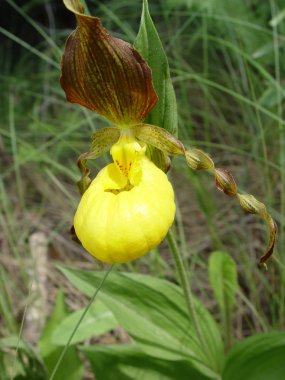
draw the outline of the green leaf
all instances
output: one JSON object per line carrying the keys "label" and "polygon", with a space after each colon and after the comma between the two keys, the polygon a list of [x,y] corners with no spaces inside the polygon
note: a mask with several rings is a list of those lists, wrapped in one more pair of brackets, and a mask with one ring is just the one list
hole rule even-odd
{"label": "green leaf", "polygon": [[284,20],[285,16],[285,9],[282,9],[279,13],[272,18],[269,23],[271,27],[276,27],[278,25]]}
{"label": "green leaf", "polygon": [[219,251],[215,251],[210,255],[208,270],[210,283],[214,293],[216,299],[223,314],[224,313],[230,313],[232,309],[234,302],[235,298],[235,294],[238,288],[237,276],[237,272],[236,265],[233,259],[225,252]]}
{"label": "green leaf", "polygon": [[[0,339],[0,373],[4,380],[13,378],[13,379],[40,380],[45,380],[47,376],[46,370],[42,361],[40,357],[37,353],[32,346],[20,339],[16,336],[12,335],[12,336]],[[18,359],[15,361],[14,355],[11,350],[18,351]]]}
{"label": "green leaf", "polygon": [[189,365],[186,361],[170,361],[158,359],[148,356],[135,345],[130,345],[103,346],[83,347],[81,349],[88,360],[95,375],[97,380],[178,380],[187,380],[191,379],[200,380],[205,380],[209,379],[201,374],[195,369]]}
{"label": "green leaf", "polygon": [[[281,97],[283,102],[285,96],[284,91],[285,87],[283,83],[279,85],[283,88],[282,89],[281,91],[276,91],[276,86],[272,84],[268,84],[268,85],[259,99],[258,102],[260,106],[268,108],[272,108],[277,107],[277,106],[279,102],[279,97]],[[275,48],[273,47],[272,46],[272,42],[270,47]]]}
{"label": "green leaf", "polygon": [[[176,98],[170,75],[168,61],[161,42],[148,10],[148,4],[147,0],[143,0],[143,6],[140,27],[138,34],[135,41],[135,46],[151,68],[154,86],[158,97],[158,102],[146,119],[145,123],[161,127],[165,129],[173,135],[177,135],[178,129],[178,122]],[[156,148],[150,147],[147,153],[155,164],[161,169],[165,171],[170,167],[165,162],[164,154]]]}
{"label": "green leaf", "polygon": [[285,369],[285,332],[273,332],[257,335],[246,339],[233,348],[228,355],[223,372],[222,380],[238,380],[242,379],[255,380],[279,380],[284,379]]}
{"label": "green leaf", "polygon": [[155,89],[159,99],[158,102],[148,117],[145,122],[151,124],[164,128],[172,134],[177,134],[177,109],[175,93],[173,87],[170,76],[168,61],[161,42],[149,12],[147,0],[143,0],[143,6],[140,27],[137,37],[135,41],[135,46],[151,68],[153,79]]}
{"label": "green leaf", "polygon": [[[52,337],[54,331],[58,325],[68,314],[64,300],[64,295],[62,291],[60,291],[57,296],[56,300],[56,304],[52,315],[45,325],[39,344],[40,352],[49,374],[51,374],[63,349],[53,344]],[[53,380],[61,380],[65,379],[72,380],[81,380],[83,375],[83,367],[81,362],[74,347],[69,347],[66,352],[55,376]]]}
{"label": "green leaf", "polygon": [[17,337],[16,335],[13,335],[8,337],[2,338],[0,340],[0,351],[3,349],[8,348],[17,349],[17,348],[21,350],[27,354],[30,355],[34,354],[33,353],[33,349],[30,345],[26,343],[22,340]]}
{"label": "green leaf", "polygon": [[[96,336],[101,335],[113,329],[118,326],[118,323],[110,310],[100,301],[96,301],[96,303],[91,306],[89,310],[85,316],[73,338],[71,344],[75,344],[83,341],[89,338]],[[66,345],[70,336],[70,335],[78,321],[84,310],[85,309],[81,309],[71,314],[64,318],[57,328],[53,331],[52,339],[53,343],[59,345]]]}
{"label": "green leaf", "polygon": [[[214,320],[204,307],[196,300],[196,311],[207,346],[207,351],[202,349],[194,330],[189,321],[187,310],[183,294],[179,287],[167,281],[144,275],[113,272],[98,295],[98,296],[110,309],[118,321],[135,341],[140,349],[150,356],[167,360],[187,360],[204,375],[215,378],[220,371],[223,359],[223,347],[220,335]],[[98,286],[104,274],[100,272],[85,272],[61,267],[60,269],[75,286],[84,293],[90,296],[94,291],[94,286]]]}

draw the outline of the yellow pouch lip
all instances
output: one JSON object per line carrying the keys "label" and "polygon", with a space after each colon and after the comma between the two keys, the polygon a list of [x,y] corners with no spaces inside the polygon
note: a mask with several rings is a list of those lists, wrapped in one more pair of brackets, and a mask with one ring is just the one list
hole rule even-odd
{"label": "yellow pouch lip", "polygon": [[112,263],[116,262],[121,263],[127,262],[140,257],[159,244],[165,236],[174,219],[175,213],[174,195],[172,187],[166,175],[144,156],[141,160],[142,174],[140,182],[128,191],[122,191],[116,194],[104,190],[108,188],[119,189],[124,185],[124,178],[113,163],[102,169],[84,194],[78,207],[74,220],[75,229],[79,239],[88,252],[103,262]]}

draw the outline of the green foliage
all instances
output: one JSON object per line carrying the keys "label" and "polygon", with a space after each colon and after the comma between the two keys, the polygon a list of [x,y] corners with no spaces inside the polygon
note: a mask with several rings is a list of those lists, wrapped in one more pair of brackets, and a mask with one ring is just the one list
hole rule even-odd
{"label": "green foliage", "polygon": [[[150,124],[163,128],[172,134],[177,135],[178,131],[178,120],[176,98],[170,75],[168,60],[162,44],[151,17],[149,12],[147,0],[143,0],[143,6],[140,24],[140,28],[134,44],[151,68],[152,72],[154,86],[158,97],[158,102],[144,122]],[[148,146],[148,154],[154,163],[163,170],[167,172],[169,164],[163,152],[154,147]]]}
{"label": "green foliage", "polygon": [[[96,304],[92,305],[85,316],[72,340],[71,344],[76,344],[82,342],[87,339],[93,337],[102,335],[107,332],[117,327],[118,323],[114,317],[112,313],[104,304],[99,301],[96,301]],[[82,309],[70,314],[64,318],[58,326],[55,326],[52,336],[52,340],[53,344],[58,345],[66,345],[71,334],[84,310]]]}
{"label": "green foliage", "polygon": [[99,346],[101,345],[80,348],[89,361],[97,380],[173,380],[177,379],[182,380],[210,380],[195,369],[186,361],[169,361],[155,358],[147,355],[143,352],[135,345],[131,345]]}
{"label": "green foliage", "polygon": [[208,265],[209,280],[215,297],[220,309],[223,325],[226,347],[231,346],[232,312],[235,302],[235,297],[238,289],[237,274],[237,269],[234,261],[226,252],[220,251],[216,251],[211,254]]}
{"label": "green foliage", "polygon": [[270,333],[257,335],[246,339],[236,345],[230,352],[227,358],[223,372],[222,380],[238,380],[242,379],[259,380],[280,380],[284,378],[285,370],[285,363],[284,359],[285,355],[285,332],[274,332]]}
{"label": "green foliage", "polygon": [[[216,368],[217,372],[211,371],[211,359],[207,356],[203,356],[202,347],[197,340],[188,319],[183,297],[178,287],[166,281],[145,275],[113,272],[98,296],[114,314],[119,322],[126,330],[136,343],[132,345],[100,346],[101,345],[81,348],[99,379],[165,379],[184,379],[188,378],[203,379],[216,378],[222,370],[222,380],[238,380],[242,377],[259,380],[279,380],[284,372],[285,334],[275,333],[261,334],[247,339],[240,343],[236,344],[226,357],[223,372],[221,367]],[[231,286],[224,280],[221,284],[214,283],[214,288],[222,308],[231,307],[236,285],[235,267],[228,255],[222,252],[215,252],[211,258],[210,271],[212,277],[215,273],[229,279]],[[84,293],[90,296],[94,290],[92,284],[96,286],[102,281],[103,274],[99,272],[85,272],[61,267],[60,269],[75,286]],[[214,346],[220,338],[213,321],[197,300],[196,308],[207,345],[217,350],[210,352],[218,363],[223,355],[220,350],[219,344]],[[225,268],[229,270],[229,274],[225,272]]]}
{"label": "green foliage", "polygon": [[[250,2],[213,0],[170,0],[163,2],[149,2],[160,37],[169,59],[179,107],[179,134],[183,143],[211,151],[236,174],[242,189],[253,189],[262,198],[266,197],[279,225],[279,250],[270,264],[266,275],[256,267],[255,255],[261,245],[262,225],[237,216],[236,211],[225,206],[220,196],[213,192],[208,179],[191,173],[179,160],[173,160],[173,182],[178,191],[184,225],[180,225],[179,237],[189,269],[188,275],[204,306],[215,316],[216,310],[207,281],[207,269],[220,313],[216,318],[222,322],[220,329],[224,334],[226,349],[232,348],[226,356],[223,370],[223,351],[216,325],[209,318],[209,327],[205,326],[203,336],[213,354],[205,358],[197,338],[193,339],[181,291],[159,282],[150,286],[151,279],[126,277],[128,289],[122,283],[126,278],[110,277],[111,284],[101,296],[110,313],[115,309],[121,321],[126,311],[125,327],[138,342],[131,346],[109,347],[80,347],[99,379],[107,379],[109,368],[113,378],[138,380],[144,377],[183,379],[184,373],[193,380],[206,379],[196,371],[208,372],[204,362],[219,363],[215,372],[224,380],[282,380],[285,370],[283,364],[285,346],[283,332],[264,334],[247,338],[236,344],[235,340],[264,329],[284,329],[284,223],[285,166],[284,153],[284,123],[281,112],[284,101],[283,73],[285,68],[284,52],[282,46],[284,31],[284,6],[281,1],[263,2],[255,0]],[[28,243],[31,230],[43,226],[60,247],[59,260],[70,260],[70,243],[67,231],[77,199],[74,183],[79,177],[75,163],[77,156],[88,148],[90,133],[105,123],[95,115],[66,103],[58,84],[60,56],[67,25],[65,15],[60,22],[60,9],[54,11],[49,3],[45,9],[42,2],[27,1],[20,10],[20,22],[11,22],[11,30],[0,29],[5,41],[1,46],[1,70],[0,144],[2,169],[0,183],[1,263],[0,293],[1,337],[17,333],[21,305],[30,302],[27,268],[30,259]],[[166,81],[167,85],[155,84],[160,100],[156,108],[163,107],[163,99],[169,100],[167,129],[176,125],[176,111],[171,88],[165,58],[145,4],[137,46],[153,67]],[[12,369],[18,379],[44,379],[46,375],[42,360],[32,348],[20,340],[17,359],[14,360],[19,338],[12,335],[11,340],[1,339],[0,344],[0,378],[10,380]],[[133,43],[141,2],[109,1],[104,5],[96,2],[95,14],[102,18],[103,24],[123,38]],[[177,283],[171,261],[162,249],[162,255],[157,253],[126,266],[129,271],[144,270],[157,277],[158,267],[160,275]],[[61,320],[50,327],[42,350],[47,360],[50,351],[54,364],[63,348],[55,344],[66,342],[70,320],[65,311]],[[208,265],[208,253],[217,249],[226,250],[239,262],[240,291],[237,306],[232,301],[235,285],[233,264],[225,254],[215,254]],[[74,342],[96,335],[97,326],[92,324],[88,332],[84,319]],[[93,292],[93,284],[78,276],[76,280],[79,288],[89,295]],[[49,20],[55,20],[56,26],[41,27],[46,8],[49,13]],[[161,116],[154,111],[149,122],[163,127]],[[28,15],[38,5],[42,17],[35,21]],[[230,313],[234,323],[225,322],[227,305],[237,313]],[[72,260],[83,262],[78,250],[72,246]],[[39,43],[34,45],[29,39],[35,29]],[[144,322],[149,328],[144,341]],[[4,7],[9,8],[15,1],[9,0]],[[197,357],[203,358],[203,364],[197,364]],[[189,358],[193,349],[196,357]],[[93,268],[94,262],[84,264]],[[278,28],[274,35],[272,26]],[[96,159],[95,166],[101,168]],[[95,284],[101,275],[97,274]]]}
{"label": "green foliage", "polygon": [[149,12],[147,0],[143,0],[143,7],[139,31],[135,41],[135,46],[145,59],[152,70],[154,86],[158,96],[158,103],[144,122],[155,125],[165,129],[172,134],[177,134],[177,113],[176,98],[170,76],[168,61],[161,42]]}
{"label": "green foliage", "polygon": [[211,284],[213,291],[222,313],[231,313],[233,306],[235,302],[235,296],[238,288],[237,277],[237,269],[234,261],[226,252],[220,251],[216,251],[211,254],[209,261],[208,267],[210,284]]}
{"label": "green foliage", "polygon": [[[62,347],[56,346],[53,342],[53,333],[58,325],[68,314],[64,300],[64,295],[62,291],[60,291],[57,296],[54,310],[52,315],[44,327],[39,344],[40,352],[48,372],[51,375],[59,357],[62,351]],[[64,380],[62,379],[78,380],[82,379],[83,371],[83,367],[81,362],[74,347],[68,348],[66,353],[54,378],[54,380]]]}
{"label": "green foliage", "polygon": [[11,336],[9,337],[0,339],[0,368],[1,380],[10,380],[11,378],[19,380],[46,380],[47,377],[45,368],[41,359],[36,352],[31,346],[20,339],[16,336]]}
{"label": "green foliage", "polygon": [[[207,351],[203,350],[193,327],[190,323],[183,294],[177,286],[165,280],[159,279],[145,275],[113,272],[104,285],[98,296],[100,300],[108,306],[120,324],[136,342],[138,347],[148,355],[157,358],[176,361],[185,360],[204,374],[214,378],[221,368],[223,359],[223,348],[219,332],[213,318],[197,299],[195,306],[205,341],[207,342]],[[59,267],[71,282],[84,293],[90,296],[94,291],[93,286],[98,284],[104,275],[100,272],[85,272]]]}

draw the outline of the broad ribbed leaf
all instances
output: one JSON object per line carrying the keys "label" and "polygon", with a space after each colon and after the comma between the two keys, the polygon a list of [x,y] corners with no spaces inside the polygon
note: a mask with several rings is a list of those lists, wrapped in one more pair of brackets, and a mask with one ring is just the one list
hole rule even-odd
{"label": "broad ribbed leaf", "polygon": [[80,104],[94,111],[117,125],[129,125],[141,122],[151,110],[157,101],[157,97],[153,88],[151,71],[147,64],[137,51],[128,43],[114,37],[104,28],[98,18],[85,15],[84,8],[79,0],[64,0],[65,6],[75,14],[78,26],[71,34],[67,40],[62,60],[61,85],[65,92],[68,101]]}
{"label": "broad ribbed leaf", "polygon": [[[140,28],[135,42],[135,46],[146,60],[151,68],[155,90],[158,96],[158,102],[145,121],[146,123],[161,127],[172,134],[177,135],[178,129],[178,122],[176,98],[170,75],[168,61],[158,34],[150,15],[148,8],[148,4],[147,0],[144,0],[141,18]],[[150,159],[162,170],[167,172],[171,163],[166,161],[165,153],[150,145],[147,153]]]}
{"label": "broad ribbed leaf", "polygon": [[143,0],[143,6],[140,27],[135,43],[135,46],[146,60],[151,68],[152,72],[154,85],[158,98],[158,102],[147,119],[146,122],[160,127],[165,129],[172,134],[177,134],[178,125],[177,118],[177,111],[176,98],[170,76],[168,61],[158,34],[151,18],[148,8],[148,4],[147,0]]}
{"label": "broad ribbed leaf", "polygon": [[238,288],[237,277],[237,269],[234,260],[225,252],[220,251],[216,251],[211,254],[209,261],[209,265],[208,270],[210,283],[214,293],[216,299],[222,312],[227,314],[231,312],[234,302],[235,298],[235,294]]}
{"label": "broad ribbed leaf", "polygon": [[246,339],[237,345],[232,349],[227,357],[222,377],[223,380],[281,380],[285,379],[285,332],[272,332],[270,333],[257,335]]}
{"label": "broad ribbed leaf", "polygon": [[154,358],[147,355],[139,349],[135,344],[131,345],[104,346],[100,345],[89,347],[82,347],[81,349],[88,360],[95,375],[97,380],[187,380],[191,379],[196,380],[210,380],[191,366],[187,361],[170,361]]}
{"label": "broad ribbed leaf", "polygon": [[[83,341],[89,338],[101,335],[113,329],[119,325],[112,313],[104,304],[99,301],[95,301],[97,302],[91,306],[77,330],[72,340],[71,344],[75,344]],[[61,322],[54,331],[52,335],[52,340],[54,344],[61,345],[66,345],[69,339],[72,332],[85,309],[81,309],[69,315],[65,318]]]}
{"label": "broad ribbed leaf", "polygon": [[[202,347],[189,320],[183,293],[179,287],[167,281],[144,275],[112,272],[98,295],[99,299],[108,306],[120,323],[143,351],[150,356],[174,361],[181,360],[189,361],[198,371],[214,379],[221,370],[223,358],[223,347],[220,335],[214,320],[204,307],[196,299],[195,303],[196,311],[204,339],[207,343],[207,347]],[[62,271],[77,288],[89,296],[94,292],[94,286],[98,286],[102,278],[103,272],[86,272],[60,267]]]}

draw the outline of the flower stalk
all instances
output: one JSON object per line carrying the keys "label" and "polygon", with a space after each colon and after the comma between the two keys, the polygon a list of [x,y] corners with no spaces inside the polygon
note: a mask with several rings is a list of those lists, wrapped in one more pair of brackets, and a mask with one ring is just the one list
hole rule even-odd
{"label": "flower stalk", "polygon": [[175,265],[181,287],[182,287],[190,320],[193,326],[200,343],[201,347],[205,348],[205,344],[198,320],[197,313],[196,314],[194,299],[186,272],[185,267],[181,253],[179,249],[172,229],[170,229],[166,237]]}
{"label": "flower stalk", "polygon": [[70,336],[57,361],[49,380],[53,380],[62,361],[71,343],[73,338],[79,327],[96,298],[105,281],[113,268],[114,265],[111,265],[106,272],[101,282],[95,290],[89,302],[82,313],[82,314],[79,319],[70,335]]}

